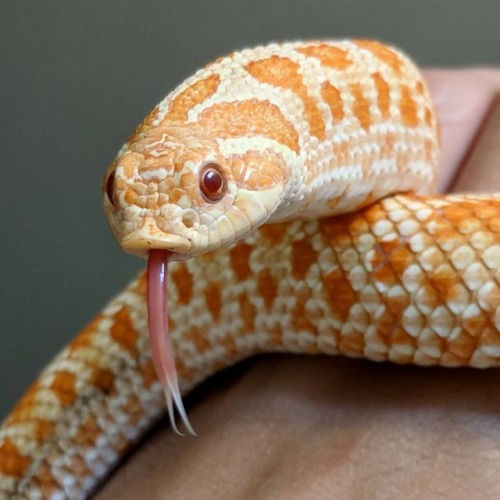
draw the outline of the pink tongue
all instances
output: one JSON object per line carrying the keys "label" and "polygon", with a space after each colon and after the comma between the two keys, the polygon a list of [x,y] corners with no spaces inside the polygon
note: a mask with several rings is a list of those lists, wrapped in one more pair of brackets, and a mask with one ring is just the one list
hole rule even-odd
{"label": "pink tongue", "polygon": [[175,422],[175,408],[178,413],[188,432],[196,435],[189,421],[184,408],[179,388],[173,351],[168,330],[168,317],[166,297],[167,273],[167,267],[171,252],[164,250],[151,250],[149,254],[147,272],[147,284],[148,319],[150,339],[153,361],[157,373],[165,393],[170,421],[175,432],[182,435]]}

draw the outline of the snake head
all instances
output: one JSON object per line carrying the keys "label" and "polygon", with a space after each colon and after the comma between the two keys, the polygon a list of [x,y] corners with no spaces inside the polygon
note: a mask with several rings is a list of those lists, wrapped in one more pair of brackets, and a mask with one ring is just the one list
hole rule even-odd
{"label": "snake head", "polygon": [[171,124],[139,130],[122,149],[106,173],[103,182],[104,203],[108,222],[118,242],[125,251],[145,257],[152,248],[171,251],[174,260],[180,260],[233,243],[264,223],[281,201],[288,174],[285,161],[274,151],[265,149],[239,148],[222,140],[211,138],[204,127]]}
{"label": "snake head", "polygon": [[245,144],[228,144],[207,134],[213,127],[182,124],[163,126],[142,126],[122,149],[106,173],[103,181],[104,203],[108,222],[118,242],[125,251],[148,258],[148,319],[152,358],[166,397],[167,406],[173,429],[180,433],[176,424],[176,409],[188,433],[195,434],[183,406],[174,357],[174,351],[168,331],[168,317],[165,298],[167,263],[172,260],[180,260],[233,243],[266,221],[278,205],[282,197],[287,176],[286,164],[279,155],[265,149],[254,149]]}

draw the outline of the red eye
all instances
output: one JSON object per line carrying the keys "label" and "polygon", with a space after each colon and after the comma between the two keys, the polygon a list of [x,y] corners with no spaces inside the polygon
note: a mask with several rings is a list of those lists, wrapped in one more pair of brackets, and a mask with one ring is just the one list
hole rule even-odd
{"label": "red eye", "polygon": [[115,206],[115,189],[114,185],[115,175],[115,171],[113,171],[109,176],[106,182],[106,193],[109,200],[112,205]]}
{"label": "red eye", "polygon": [[200,189],[205,199],[209,202],[215,202],[220,200],[225,194],[227,186],[224,174],[220,166],[215,163],[208,163],[202,167],[200,173]]}

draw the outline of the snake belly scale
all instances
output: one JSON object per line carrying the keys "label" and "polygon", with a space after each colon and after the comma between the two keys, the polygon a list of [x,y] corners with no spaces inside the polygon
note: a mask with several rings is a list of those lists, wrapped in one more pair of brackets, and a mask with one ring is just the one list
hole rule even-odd
{"label": "snake belly scale", "polygon": [[[319,41],[278,44],[237,52],[212,63],[181,84],[154,109],[120,151],[104,178],[105,207],[112,232],[125,250],[145,257],[159,249],[169,252],[169,293],[171,340],[176,381],[184,394],[219,369],[261,352],[324,353],[423,365],[490,367],[500,364],[500,195],[423,196],[435,183],[439,155],[437,123],[428,91],[416,67],[400,51],[369,40],[331,42]],[[159,382],[148,339],[147,282],[144,272],[107,306],[46,368],[2,425],[0,432],[0,496],[7,498],[84,498],[90,494],[165,410],[165,381]]]}

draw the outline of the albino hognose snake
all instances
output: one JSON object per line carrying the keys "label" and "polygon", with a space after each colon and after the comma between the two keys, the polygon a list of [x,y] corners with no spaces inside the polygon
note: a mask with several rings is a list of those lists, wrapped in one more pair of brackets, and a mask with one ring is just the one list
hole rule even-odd
{"label": "albino hognose snake", "polygon": [[[184,393],[216,371],[249,356],[266,351],[338,354],[422,365],[488,367],[500,364],[500,195],[434,197],[395,193],[427,192],[434,185],[439,154],[437,124],[427,88],[413,64],[399,52],[373,41],[317,42],[272,45],[239,52],[215,61],[179,86],[153,110],[122,149],[104,177],[105,208],[111,228],[124,250],[149,257],[150,321],[155,362],[173,415],[172,398],[189,430],[177,387],[177,376],[162,331],[165,322],[160,269],[167,259],[181,261],[171,265],[169,297],[173,349],[180,387]],[[78,498],[92,491],[129,448],[164,411],[164,400],[149,348],[146,307],[146,281],[144,273],[104,309],[98,317],[50,364],[5,422],[0,432],[0,495],[19,498]]]}

